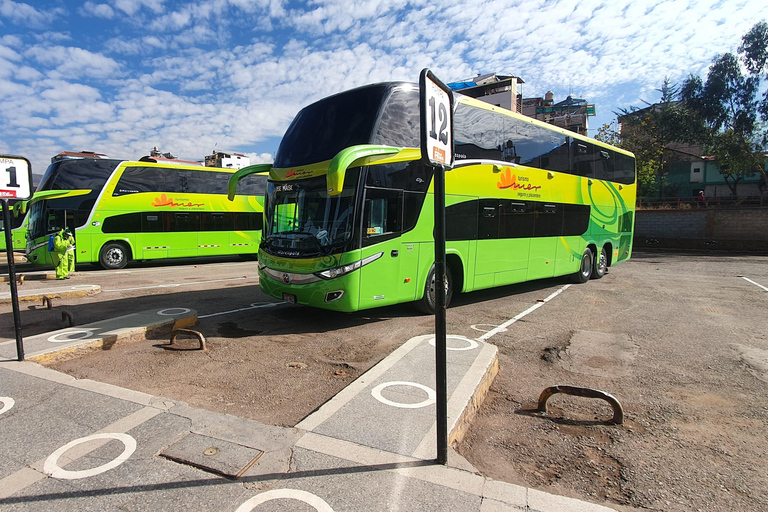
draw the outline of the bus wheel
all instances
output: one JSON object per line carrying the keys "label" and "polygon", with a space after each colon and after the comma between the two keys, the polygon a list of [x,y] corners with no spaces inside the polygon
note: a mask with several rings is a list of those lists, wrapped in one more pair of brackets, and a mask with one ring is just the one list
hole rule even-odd
{"label": "bus wheel", "polygon": [[607,253],[605,247],[603,247],[600,252],[599,257],[594,260],[593,265],[591,276],[592,279],[599,279],[603,277],[607,272],[608,262],[608,258]]}
{"label": "bus wheel", "polygon": [[592,273],[593,261],[593,254],[590,248],[586,247],[582,256],[581,263],[579,271],[572,275],[572,281],[575,283],[586,283],[590,278]]}
{"label": "bus wheel", "polygon": [[127,251],[123,243],[111,242],[104,245],[100,251],[99,260],[100,265],[105,269],[109,270],[116,269],[122,269],[127,265],[128,259]]}
{"label": "bus wheel", "polygon": [[[433,315],[435,312],[435,267],[433,266],[430,271],[426,281],[424,294],[422,298],[416,302],[415,306],[417,310],[423,313]],[[453,292],[453,281],[450,267],[446,265],[445,272],[446,308],[450,303]]]}

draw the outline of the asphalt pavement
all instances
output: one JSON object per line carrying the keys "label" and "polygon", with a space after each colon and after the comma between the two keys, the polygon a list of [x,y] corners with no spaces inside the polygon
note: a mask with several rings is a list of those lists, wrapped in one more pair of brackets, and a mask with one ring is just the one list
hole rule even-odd
{"label": "asphalt pavement", "polygon": [[[434,336],[419,336],[409,340],[293,428],[276,427],[237,417],[193,408],[184,403],[56,372],[31,361],[16,362],[13,341],[0,344],[0,430],[4,437],[0,453],[0,506],[4,510],[75,510],[124,511],[188,509],[244,512],[250,510],[386,511],[393,510],[437,510],[490,512],[500,510],[599,512],[613,509],[483,477],[450,448],[447,466],[435,464]],[[178,309],[147,311],[41,335],[28,343],[31,358],[55,357],[62,352],[95,348],[145,333],[149,327],[171,329],[190,326],[196,318],[195,311]],[[448,418],[451,440],[461,436],[499,367],[495,347],[481,340],[448,336]]]}

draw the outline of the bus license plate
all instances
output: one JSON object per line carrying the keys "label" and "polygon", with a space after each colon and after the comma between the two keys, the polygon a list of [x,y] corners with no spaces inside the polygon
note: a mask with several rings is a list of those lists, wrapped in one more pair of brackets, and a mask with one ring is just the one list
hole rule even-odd
{"label": "bus license plate", "polygon": [[283,293],[282,296],[283,300],[286,302],[294,304],[296,303],[296,295],[287,293]]}

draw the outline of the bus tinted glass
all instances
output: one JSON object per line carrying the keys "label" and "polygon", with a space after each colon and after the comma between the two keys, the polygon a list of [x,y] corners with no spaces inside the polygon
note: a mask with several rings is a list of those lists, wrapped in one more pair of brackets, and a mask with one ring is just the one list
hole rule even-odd
{"label": "bus tinted glass", "polygon": [[381,113],[379,122],[373,142],[377,144],[388,145],[398,147],[420,147],[420,132],[419,90],[409,86],[407,88],[394,90]]}
{"label": "bus tinted glass", "polygon": [[455,160],[476,159],[503,161],[543,169],[627,184],[635,183],[634,159],[613,150],[547,128],[528,121],[463,103],[458,103],[454,120]]}
{"label": "bus tinted glass", "polygon": [[316,163],[332,159],[339,151],[352,146],[370,143],[380,108],[389,91],[389,87],[385,85],[374,85],[357,89],[321,100],[302,109],[296,116],[283,137],[275,157],[274,168],[285,168]]}
{"label": "bus tinted glass", "polygon": [[[227,185],[232,173],[212,171],[203,171],[171,168],[147,167],[126,167],[125,168],[112,195],[117,196],[145,192],[218,194],[227,195]],[[238,184],[236,195],[263,195],[266,188],[267,176],[251,175],[241,180]]]}
{"label": "bus tinted glass", "polygon": [[37,189],[38,191],[51,190],[63,190],[90,189],[98,194],[104,186],[107,180],[120,161],[103,159],[74,159],[72,160],[64,160],[53,163],[48,167],[40,184]]}

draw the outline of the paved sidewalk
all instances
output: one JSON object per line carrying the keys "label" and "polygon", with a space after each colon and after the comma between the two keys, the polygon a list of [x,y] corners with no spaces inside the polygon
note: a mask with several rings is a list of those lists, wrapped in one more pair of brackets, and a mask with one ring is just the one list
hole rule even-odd
{"label": "paved sidewalk", "polygon": [[[465,460],[450,449],[449,466],[434,465],[434,350],[431,335],[412,338],[293,428],[274,427],[237,417],[192,408],[183,403],[84,379],[78,380],[30,362],[0,361],[0,427],[4,440],[0,448],[0,509],[5,510],[59,510],[130,511],[153,510],[269,511],[294,510],[342,511],[435,510],[492,512],[501,510],[606,512],[612,509],[478,476]],[[457,438],[490,385],[497,368],[496,347],[481,341],[449,335],[448,348],[449,431]],[[113,331],[140,323],[123,317]],[[189,321],[193,313],[174,311],[177,320]],[[154,319],[158,312],[144,312],[146,319]],[[78,329],[93,330],[95,323]]]}

